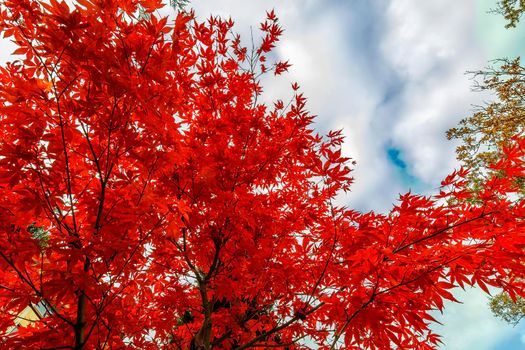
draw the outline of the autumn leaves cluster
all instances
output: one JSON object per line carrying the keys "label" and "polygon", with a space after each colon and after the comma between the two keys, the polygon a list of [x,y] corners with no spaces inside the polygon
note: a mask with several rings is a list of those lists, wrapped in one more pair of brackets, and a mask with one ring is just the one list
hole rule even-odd
{"label": "autumn leaves cluster", "polygon": [[[351,188],[351,161],[341,155],[341,131],[318,135],[297,84],[292,85],[293,99],[268,105],[259,102],[261,74],[283,74],[290,64],[272,61],[272,51],[283,31],[274,12],[269,12],[261,27],[261,38],[252,50],[234,32],[233,21],[213,17],[200,22],[193,13],[178,9],[174,21],[157,16],[160,0],[77,0],[70,4],[62,1],[8,0],[0,8],[0,30],[17,44],[16,59],[0,69],[0,310],[0,345],[6,348],[61,349],[186,349],[309,348],[315,344],[320,348],[434,349],[440,338],[429,330],[432,310],[442,309],[444,300],[454,300],[451,290],[457,286],[501,287],[512,300],[522,294],[525,269],[520,261],[525,246],[523,202],[515,200],[523,172],[524,141],[516,136],[497,153],[490,172],[471,186],[472,174],[462,169],[444,180],[440,193],[431,198],[406,193],[388,214],[360,213],[335,204],[336,195]],[[42,303],[49,309],[46,318],[6,335],[18,313],[30,304]]]}

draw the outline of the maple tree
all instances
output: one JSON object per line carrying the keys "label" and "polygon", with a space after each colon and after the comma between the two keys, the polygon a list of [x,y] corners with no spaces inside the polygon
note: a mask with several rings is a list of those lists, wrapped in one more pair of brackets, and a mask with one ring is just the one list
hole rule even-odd
{"label": "maple tree", "polygon": [[[502,287],[513,298],[523,294],[525,267],[520,263],[525,245],[524,204],[511,202],[508,195],[519,190],[512,178],[524,173],[525,141],[516,137],[493,166],[499,173],[483,180],[476,202],[447,200],[470,198],[466,170],[455,171],[443,181],[440,193],[430,198],[406,193],[388,214],[360,213],[335,204],[336,195],[351,188],[350,160],[341,155],[342,135],[338,130],[321,137],[313,129],[305,98],[294,83],[291,102],[260,103],[260,74],[286,72],[288,62],[271,62],[271,52],[283,32],[273,11],[261,25],[262,39],[252,52],[243,47],[239,36],[232,33],[233,21],[212,17],[201,23],[192,12],[179,11],[173,24],[154,13],[163,4],[158,0],[85,0],[69,1],[5,0],[0,10],[0,31],[16,43],[18,59],[0,68],[0,286],[0,344],[3,348],[48,349],[224,349],[271,348],[306,349],[315,344],[319,348],[434,349],[440,340],[429,328],[432,310],[443,309],[444,300],[455,300],[450,290],[467,285]],[[45,318],[7,334],[20,310],[36,303],[48,309]]]}

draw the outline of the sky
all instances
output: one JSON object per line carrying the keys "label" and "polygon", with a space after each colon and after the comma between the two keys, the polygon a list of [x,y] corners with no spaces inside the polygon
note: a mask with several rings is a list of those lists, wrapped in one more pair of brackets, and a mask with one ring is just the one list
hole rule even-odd
{"label": "sky", "polygon": [[[308,108],[317,118],[314,126],[321,132],[342,128],[346,139],[342,152],[357,161],[353,174],[355,181],[351,192],[340,200],[351,207],[363,211],[387,211],[402,193],[409,191],[426,194],[435,193],[441,180],[458,165],[454,151],[456,144],[445,139],[445,131],[456,125],[459,120],[471,114],[473,107],[491,99],[490,95],[471,91],[472,82],[465,72],[485,68],[491,59],[521,55],[524,47],[516,44],[525,40],[525,29],[505,30],[503,18],[488,12],[496,0],[443,0],[437,1],[385,0],[192,0],[191,5],[202,20],[211,14],[232,17],[236,23],[235,30],[249,40],[251,26],[256,39],[258,26],[267,10],[275,9],[285,31],[275,53],[278,58],[289,60],[292,66],[288,75],[264,82],[266,100],[290,97],[290,82],[298,82],[308,99]],[[455,294],[462,304],[447,304],[444,313],[435,317],[443,324],[433,327],[443,337],[444,344],[440,349],[515,350],[525,348],[525,326],[512,327],[494,318],[488,308],[486,295],[475,288],[465,292],[458,290]],[[14,46],[3,39],[0,43],[0,63],[8,60]]]}

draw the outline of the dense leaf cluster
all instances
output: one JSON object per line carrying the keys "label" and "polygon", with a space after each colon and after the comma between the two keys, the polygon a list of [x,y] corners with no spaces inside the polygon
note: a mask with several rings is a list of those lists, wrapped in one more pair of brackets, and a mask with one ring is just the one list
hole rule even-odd
{"label": "dense leaf cluster", "polygon": [[[523,294],[525,267],[518,261],[523,257],[525,205],[509,201],[509,195],[518,190],[512,177],[524,175],[525,141],[515,138],[494,166],[498,175],[482,179],[475,204],[460,199],[472,198],[463,169],[445,178],[439,195],[428,197],[405,194],[388,214],[360,213],[335,205],[336,195],[351,188],[350,161],[341,154],[342,135],[338,130],[318,136],[297,83],[292,86],[293,99],[268,105],[258,102],[262,89],[257,77],[270,71],[277,75],[287,70],[288,63],[270,61],[282,30],[273,11],[261,25],[262,40],[249,52],[232,32],[233,21],[212,17],[200,23],[191,12],[179,12],[173,23],[154,14],[162,4],[159,0],[76,0],[74,6],[55,0],[5,0],[0,10],[0,31],[16,43],[18,59],[0,68],[0,327],[0,347],[32,349],[244,349],[256,347],[306,349],[316,344],[321,349],[434,349],[440,338],[429,330],[432,310],[443,308],[444,299],[454,300],[451,290],[459,285],[498,286],[514,297]],[[6,335],[18,313],[28,305],[39,303],[51,309],[42,320]],[[34,236],[45,231],[45,246]]]}

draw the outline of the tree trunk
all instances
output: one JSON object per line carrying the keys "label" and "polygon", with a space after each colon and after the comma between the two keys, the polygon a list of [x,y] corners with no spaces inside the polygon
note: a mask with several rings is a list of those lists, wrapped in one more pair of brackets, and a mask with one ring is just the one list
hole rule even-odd
{"label": "tree trunk", "polygon": [[83,290],[81,291],[78,299],[77,308],[77,318],[75,326],[75,345],[74,350],[84,350],[84,334],[86,322],[85,319],[85,315],[86,297]]}
{"label": "tree trunk", "polygon": [[[86,296],[84,290],[80,290],[77,305],[77,315],[76,322],[74,327],[75,333],[75,350],[84,350],[85,340],[86,316]],[[84,264],[84,271],[86,274],[89,270],[90,262],[86,256]]]}
{"label": "tree trunk", "polygon": [[203,311],[204,313],[204,318],[202,326],[196,334],[192,342],[192,349],[199,350],[211,350],[211,340],[212,322],[211,318],[212,310],[211,311],[212,306],[208,299],[207,292],[207,285],[206,281],[201,281],[199,287],[202,300]]}

